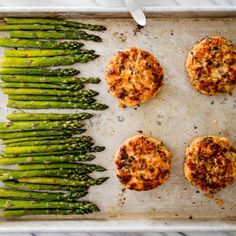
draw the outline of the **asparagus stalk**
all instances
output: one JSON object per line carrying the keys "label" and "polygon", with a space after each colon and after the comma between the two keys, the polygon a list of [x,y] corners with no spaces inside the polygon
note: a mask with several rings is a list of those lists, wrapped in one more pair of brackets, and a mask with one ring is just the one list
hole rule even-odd
{"label": "asparagus stalk", "polygon": [[80,198],[86,195],[89,192],[83,191],[85,192],[77,192],[61,193],[41,192],[35,192],[29,191],[15,190],[0,188],[0,198],[17,199],[29,199],[39,201],[39,200],[46,201],[55,201],[62,200],[70,202],[71,201],[76,201],[76,199]]}
{"label": "asparagus stalk", "polygon": [[0,65],[1,63],[1,67],[18,67],[16,68],[21,67],[23,68],[28,67],[44,67],[51,66],[70,65],[78,62],[83,63],[85,63],[91,60],[93,60],[100,56],[96,54],[75,54],[73,55],[60,56],[48,57],[31,57],[27,58],[9,57],[1,58]]}
{"label": "asparagus stalk", "polygon": [[13,147],[28,146],[32,146],[49,145],[67,144],[76,144],[81,147],[89,147],[93,145],[92,139],[89,137],[72,137],[74,138],[70,138],[64,139],[66,138],[51,140],[43,140],[31,141],[27,141],[16,143],[9,144],[8,147]]}
{"label": "asparagus stalk", "polygon": [[[31,75],[50,76],[73,76],[80,73],[79,72],[79,71],[73,68],[63,68],[57,69],[39,68],[0,68],[0,75]],[[0,41],[1,43],[1,38]]]}
{"label": "asparagus stalk", "polygon": [[86,131],[85,129],[78,129],[74,130],[42,130],[32,131],[28,131],[9,133],[1,133],[0,131],[0,139],[7,140],[9,140],[9,144],[11,142],[18,142],[19,137],[20,138],[31,137],[39,137],[43,136],[48,137],[54,136],[53,137],[62,135],[65,137],[69,137],[74,134],[80,134]]}
{"label": "asparagus stalk", "polygon": [[52,31],[34,31],[17,30],[13,31],[10,31],[9,33],[11,38],[15,38],[32,39],[69,39],[88,40],[97,42],[101,42],[102,41],[101,37],[97,36],[98,35],[89,34],[84,31],[76,30],[78,31],[69,31],[65,32],[61,31],[62,32]]}
{"label": "asparagus stalk", "polygon": [[81,77],[82,78],[74,77],[64,77],[54,76],[50,76],[24,75],[3,75],[0,79],[6,82],[19,82],[42,83],[61,83],[65,84],[70,83],[91,83],[96,84],[100,82],[100,79],[96,77],[87,77],[89,78]]}
{"label": "asparagus stalk", "polygon": [[3,212],[3,216],[6,218],[10,218],[23,216],[30,215],[78,215],[91,213],[93,212],[89,209],[84,210],[80,209],[32,209],[28,210],[4,210]]}
{"label": "asparagus stalk", "polygon": [[96,171],[97,172],[102,172],[106,170],[104,167],[97,165],[91,164],[73,163],[53,163],[51,164],[22,164],[18,166],[18,170],[32,170],[49,169],[74,169],[79,170],[77,169],[86,170],[92,172]]}
{"label": "asparagus stalk", "polygon": [[103,31],[107,28],[101,25],[88,24],[79,22],[75,22],[67,21],[60,19],[54,19],[36,18],[5,18],[5,20],[7,23],[8,24],[17,24],[15,25],[22,24],[34,24],[53,25],[59,25],[81,29],[86,29],[94,31]]}
{"label": "asparagus stalk", "polygon": [[68,121],[36,121],[28,122],[24,121],[20,122],[0,122],[0,132],[4,133],[11,132],[24,131],[43,130],[51,130],[74,129],[80,128],[85,125],[79,121],[75,120],[70,120]]}
{"label": "asparagus stalk", "polygon": [[1,142],[5,145],[18,144],[24,142],[38,141],[47,140],[59,140],[67,138],[70,138],[70,136],[66,135],[64,136],[50,136],[46,137],[48,136],[43,137],[45,136],[39,137],[28,137],[16,139],[8,139],[2,141],[4,142]]}
{"label": "asparagus stalk", "polygon": [[15,113],[9,114],[7,115],[7,119],[11,121],[46,121],[50,120],[52,121],[56,121],[63,120],[61,121],[76,120],[83,120],[88,119],[93,117],[93,114],[89,113],[81,112],[82,113],[70,114],[51,113]]}
{"label": "asparagus stalk", "polygon": [[57,96],[53,96],[35,95],[9,95],[9,100],[26,101],[57,101],[66,102],[75,103],[79,102],[84,103],[94,103],[96,100],[94,98],[90,97],[79,97],[61,96],[63,97]]}
{"label": "asparagus stalk", "polygon": [[4,83],[0,83],[0,87],[5,88],[38,88],[54,89],[58,89],[74,91],[74,90],[76,91],[82,88],[83,86],[83,85],[79,83],[73,84],[58,84],[40,83],[12,83],[2,82]]}
{"label": "asparagus stalk", "polygon": [[41,201],[37,201],[11,200],[7,200],[1,199],[0,202],[0,208],[9,209],[39,209],[43,208],[50,209],[50,208],[55,209],[61,209],[59,208],[65,209],[69,208],[70,209],[77,209],[75,208],[82,209],[89,209],[93,211],[99,211],[98,207],[94,204],[89,202],[82,201],[78,202],[80,201],[74,203],[62,201],[47,202]]}
{"label": "asparagus stalk", "polygon": [[61,185],[65,186],[82,187],[88,187],[94,185],[99,185],[106,181],[109,178],[107,177],[102,177],[102,178],[85,181],[81,181],[77,180],[67,179],[51,177],[33,177],[31,178],[24,178],[18,179],[18,182],[23,183],[40,184],[44,184]]}
{"label": "asparagus stalk", "polygon": [[28,48],[47,49],[71,49],[69,50],[77,49],[81,48],[84,44],[80,42],[72,41],[51,40],[44,40],[28,39],[8,38],[0,38],[0,46],[4,47],[23,48]]}
{"label": "asparagus stalk", "polygon": [[[61,49],[37,50],[24,50],[16,49],[18,50],[12,49],[8,50],[4,50],[6,51],[4,53],[6,57],[21,57],[25,58],[32,57],[39,57],[60,56],[65,55],[82,54],[92,54],[96,52],[93,50],[78,49],[70,50]],[[1,26],[0,24],[0,28],[1,30]]]}
{"label": "asparagus stalk", "polygon": [[4,88],[3,90],[4,94],[13,95],[36,95],[55,96],[62,96],[81,97],[92,97],[98,95],[99,93],[93,90],[84,90],[74,91],[64,90],[46,89],[30,89],[28,88],[24,89],[22,88],[18,89],[8,88]]}
{"label": "asparagus stalk", "polygon": [[91,173],[92,172],[88,170],[76,169],[59,169],[39,170],[30,170],[24,171],[16,170],[4,169],[0,169],[0,180],[10,180],[22,178],[41,177],[64,177],[70,179],[72,176],[73,178],[71,179],[77,179],[80,181],[87,181],[92,179],[88,176],[83,174]]}
{"label": "asparagus stalk", "polygon": [[83,155],[73,155],[55,156],[38,156],[11,158],[0,158],[0,164],[3,165],[22,164],[29,163],[33,164],[34,163],[46,163],[44,164],[53,163],[72,163],[89,161],[93,160],[95,157],[96,156],[85,154]]}
{"label": "asparagus stalk", "polygon": [[[106,148],[102,146],[96,146],[94,147],[85,148],[78,150],[80,149],[70,151],[62,150],[64,151],[51,152],[50,155],[56,155],[54,156],[60,155],[58,156],[67,155],[81,155],[93,152],[102,152]],[[7,154],[3,152],[1,154],[2,157],[10,158],[15,157],[23,157],[42,156],[46,156],[49,154],[45,152],[32,153],[16,154]]]}
{"label": "asparagus stalk", "polygon": [[[23,154],[42,153],[51,153],[61,151],[69,151],[84,150],[85,148],[89,148],[87,143],[80,143],[76,142],[74,143],[66,143],[51,145],[32,146],[26,146],[12,147],[8,146],[4,148],[4,152],[5,154],[18,155]],[[92,145],[90,144],[89,144],[90,146]]]}
{"label": "asparagus stalk", "polygon": [[8,100],[7,106],[8,108],[25,109],[52,109],[56,108],[61,109],[77,109],[77,108],[85,110],[89,109],[96,110],[104,110],[108,108],[108,106],[104,104],[98,103],[87,103],[79,102],[73,103],[69,102],[53,101],[30,101],[26,103],[21,101],[13,100]]}
{"label": "asparagus stalk", "polygon": [[24,183],[20,183],[16,181],[12,180],[7,180],[3,181],[3,182],[6,187],[8,187],[18,189],[27,190],[31,190],[35,191],[39,190],[62,191],[67,191],[80,193],[87,192],[87,187],[77,187],[69,186],[57,185],[39,184]]}

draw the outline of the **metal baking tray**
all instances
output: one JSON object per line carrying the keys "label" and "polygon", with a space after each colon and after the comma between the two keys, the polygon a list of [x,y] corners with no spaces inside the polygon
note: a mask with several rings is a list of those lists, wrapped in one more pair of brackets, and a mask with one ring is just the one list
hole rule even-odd
{"label": "metal baking tray", "polygon": [[[93,62],[72,65],[81,70],[81,76],[101,76],[102,82],[95,87],[89,86],[101,92],[97,99],[109,105],[109,109],[103,112],[97,112],[97,116],[88,124],[88,135],[92,135],[99,145],[105,145],[107,150],[98,154],[95,162],[104,166],[108,169],[105,174],[111,178],[101,186],[91,187],[89,195],[86,199],[96,202],[101,209],[101,213],[85,216],[51,216],[25,217],[15,221],[7,221],[0,218],[0,232],[61,231],[141,231],[202,230],[236,230],[236,184],[228,187],[217,195],[224,200],[224,206],[219,206],[211,199],[198,192],[196,188],[186,181],[183,174],[183,165],[185,148],[197,136],[209,134],[219,134],[228,137],[235,143],[236,139],[236,125],[235,121],[236,113],[236,90],[231,96],[225,95],[208,97],[200,94],[193,90],[188,80],[185,69],[185,59],[188,52],[197,41],[206,36],[219,35],[225,36],[236,43],[236,13],[235,9],[220,10],[215,12],[211,9],[199,10],[190,9],[186,12],[179,10],[177,11],[157,8],[147,13],[148,19],[146,28],[139,30],[126,11],[117,9],[110,11],[106,9],[93,11],[89,9],[42,9],[12,10],[6,9],[0,9],[0,17],[11,16],[62,16],[70,19],[106,25],[107,31],[103,33],[97,33],[104,39],[102,43],[86,42],[86,48],[94,48],[101,56]],[[164,87],[157,97],[139,107],[122,109],[118,107],[117,101],[108,93],[106,83],[104,79],[105,67],[114,53],[130,46],[136,46],[148,50],[158,58],[165,71]],[[116,178],[113,157],[120,143],[139,131],[162,140],[172,152],[173,156],[171,176],[163,186],[148,192],[122,191],[122,187]],[[14,110],[6,108],[7,97],[0,92],[0,120],[5,122],[5,115]],[[0,37],[7,34],[0,32]],[[62,112],[71,112],[69,109]],[[47,110],[43,112],[52,112]]]}

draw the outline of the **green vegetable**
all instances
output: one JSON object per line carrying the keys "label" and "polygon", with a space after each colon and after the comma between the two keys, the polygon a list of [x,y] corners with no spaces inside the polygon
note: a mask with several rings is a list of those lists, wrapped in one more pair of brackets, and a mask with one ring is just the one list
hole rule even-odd
{"label": "green vegetable", "polygon": [[68,49],[70,50],[77,49],[81,48],[84,44],[80,42],[75,41],[71,41],[51,40],[45,40],[31,39],[27,39],[9,38],[0,38],[0,46],[4,47],[21,48],[28,48],[47,49]]}
{"label": "green vegetable", "polygon": [[[12,49],[8,50],[5,50],[4,53],[6,57],[22,57],[26,58],[31,57],[39,57],[60,56],[65,55],[82,54],[92,54],[96,51],[93,50],[77,49],[72,50],[58,49],[40,50],[23,50],[19,49],[15,50],[16,49]],[[0,28],[1,30],[1,26],[0,24]]]}
{"label": "green vegetable", "polygon": [[8,24],[17,24],[15,25],[22,24],[31,24],[50,25],[59,25],[63,26],[76,28],[80,29],[84,29],[96,31],[103,31],[107,28],[101,25],[90,24],[82,23],[78,22],[66,21],[62,19],[35,18],[4,18],[4,19],[7,23]]}
{"label": "green vegetable", "polygon": [[3,75],[0,79],[6,82],[21,82],[40,83],[61,83],[65,84],[72,83],[91,83],[96,84],[100,82],[100,79],[96,77],[87,77],[89,78],[81,77],[82,78],[74,77],[68,77],[50,76],[24,75]]}
{"label": "green vegetable", "polygon": [[81,109],[104,110],[108,108],[108,106],[107,105],[99,103],[87,103],[79,102],[73,103],[69,102],[53,101],[30,101],[26,103],[22,101],[13,100],[9,100],[7,106],[8,108],[27,109],[51,109],[55,108],[62,109],[77,109],[77,108]]}
{"label": "green vegetable", "polygon": [[63,120],[61,121],[76,120],[83,120],[88,119],[93,117],[93,114],[82,112],[81,113],[71,114],[50,113],[15,113],[9,114],[7,115],[7,119],[11,121],[47,121],[49,120],[56,121]]}
{"label": "green vegetable", "polygon": [[1,58],[0,63],[3,68],[6,67],[24,67],[22,68],[29,67],[44,67],[51,66],[70,65],[78,62],[83,63],[85,63],[91,60],[93,60],[100,56],[96,54],[75,54],[73,55],[60,56],[46,57],[31,57],[27,58],[9,57]]}

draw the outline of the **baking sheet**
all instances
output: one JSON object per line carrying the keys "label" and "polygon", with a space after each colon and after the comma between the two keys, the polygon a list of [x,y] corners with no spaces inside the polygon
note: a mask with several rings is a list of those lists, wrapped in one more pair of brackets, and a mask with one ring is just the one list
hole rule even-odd
{"label": "baking sheet", "polygon": [[[108,30],[103,33],[97,33],[105,40],[101,43],[86,42],[86,48],[95,49],[102,57],[86,64],[77,64],[72,67],[81,69],[81,76],[99,76],[103,79],[99,85],[87,86],[101,92],[97,99],[111,106],[107,111],[97,112],[97,116],[89,122],[86,135],[92,135],[98,144],[106,146],[106,150],[98,154],[94,163],[101,164],[109,170],[96,176],[110,176],[109,180],[100,186],[91,187],[89,195],[85,199],[96,202],[101,209],[100,213],[83,216],[47,216],[47,219],[74,219],[87,218],[91,219],[132,218],[187,219],[236,219],[236,213],[236,185],[229,186],[217,196],[223,199],[224,203],[221,207],[212,200],[197,192],[198,190],[185,180],[183,173],[183,165],[185,148],[197,136],[209,134],[217,134],[229,137],[235,144],[236,138],[236,90],[231,96],[225,95],[214,97],[207,97],[194,91],[188,81],[184,67],[186,55],[195,42],[206,36],[221,35],[230,39],[236,44],[236,18],[230,18],[201,18],[186,18],[180,19],[162,18],[148,19],[148,25],[139,31],[131,19],[81,19],[80,21],[107,25]],[[149,51],[158,58],[165,71],[164,87],[157,97],[139,107],[122,109],[118,107],[117,101],[108,93],[106,83],[104,79],[105,67],[114,53],[130,46],[140,47]],[[166,184],[156,189],[146,192],[122,191],[122,187],[116,177],[113,156],[119,145],[126,139],[138,133],[140,130],[144,134],[152,136],[163,141],[173,154],[172,168],[171,175]],[[1,110],[1,121],[5,121],[5,115],[14,110],[6,108],[7,97],[0,92]],[[41,216],[25,217],[23,219],[46,219]],[[70,110],[62,110],[59,112],[70,112]]]}

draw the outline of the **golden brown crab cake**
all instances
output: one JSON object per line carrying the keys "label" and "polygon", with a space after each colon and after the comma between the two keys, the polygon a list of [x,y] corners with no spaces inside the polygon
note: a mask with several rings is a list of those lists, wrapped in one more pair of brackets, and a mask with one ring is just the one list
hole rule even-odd
{"label": "golden brown crab cake", "polygon": [[224,137],[214,136],[203,136],[205,137],[200,137],[194,140],[186,150],[186,154],[185,158],[184,169],[185,176],[187,180],[197,187],[203,191],[206,195],[211,196],[215,193],[221,190],[227,186],[233,183],[236,177],[236,150],[233,145],[229,140]]}
{"label": "golden brown crab cake", "polygon": [[140,191],[151,190],[164,183],[168,178],[170,174],[171,162],[171,154],[166,148],[163,143],[156,139],[147,136],[141,135],[137,135],[125,141],[119,148],[115,156],[115,161],[117,169],[117,176],[119,180],[124,187],[128,189]]}
{"label": "golden brown crab cake", "polygon": [[215,95],[223,93],[231,93],[234,88],[236,84],[236,46],[230,41],[224,38],[219,36],[209,38],[205,38],[195,45],[189,53],[187,57],[186,64],[186,68],[188,72],[190,81],[195,89],[199,92],[208,95]]}
{"label": "golden brown crab cake", "polygon": [[163,84],[163,69],[160,65],[158,60],[151,54],[147,51],[137,48],[129,48],[116,54],[108,65],[106,71],[106,78],[111,94],[115,97],[119,99],[119,107],[135,106],[144,102],[156,96],[160,90]]}

